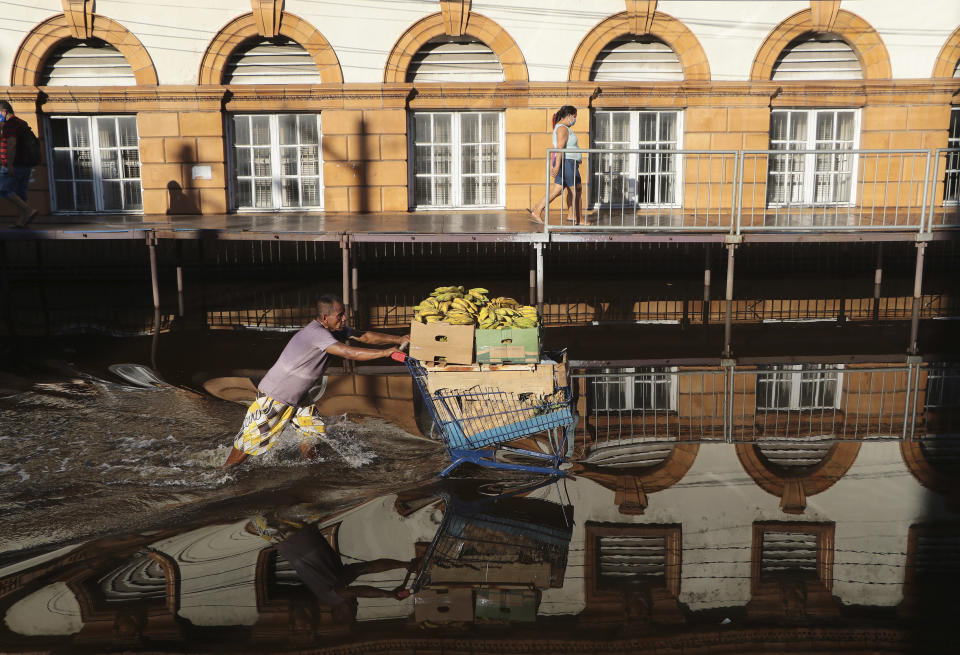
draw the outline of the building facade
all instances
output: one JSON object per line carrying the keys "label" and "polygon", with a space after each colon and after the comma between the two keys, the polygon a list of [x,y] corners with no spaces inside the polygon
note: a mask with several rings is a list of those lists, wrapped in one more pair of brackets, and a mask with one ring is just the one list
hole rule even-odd
{"label": "building facade", "polygon": [[[736,153],[754,150],[875,150],[934,149],[960,146],[960,7],[948,0],[911,7],[899,2],[674,2],[605,0],[587,3],[432,1],[368,0],[353,6],[303,0],[216,1],[205,5],[124,3],[113,0],[41,0],[29,6],[6,2],[2,23],[7,36],[0,50],[0,91],[43,140],[47,165],[35,168],[31,202],[52,214],[219,214],[250,211],[401,212],[420,210],[524,210],[543,194],[552,115],[564,103],[577,107],[580,145],[611,149]],[[734,168],[716,160],[678,168],[675,156],[634,154],[593,158],[585,169],[591,205],[689,206],[707,180],[718,185],[709,205],[732,205]],[[860,155],[768,159],[741,174],[743,202],[753,206],[783,203],[879,203],[868,169],[907,167],[902,157]],[[957,161],[946,153],[936,163],[935,199],[948,203],[958,200]],[[921,195],[901,177],[897,193]]]}

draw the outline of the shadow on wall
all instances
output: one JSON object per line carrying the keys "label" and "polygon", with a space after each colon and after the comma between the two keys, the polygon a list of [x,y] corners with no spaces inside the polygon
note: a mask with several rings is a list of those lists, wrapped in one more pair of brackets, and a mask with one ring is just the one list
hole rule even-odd
{"label": "shadow on wall", "polygon": [[187,194],[178,182],[172,180],[167,184],[168,196],[168,209],[166,213],[169,215],[180,214],[199,214],[200,210],[194,198]]}

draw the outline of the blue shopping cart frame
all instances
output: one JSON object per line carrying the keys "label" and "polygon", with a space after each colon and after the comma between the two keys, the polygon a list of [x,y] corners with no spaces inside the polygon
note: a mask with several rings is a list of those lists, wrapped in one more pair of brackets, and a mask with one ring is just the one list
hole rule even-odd
{"label": "blue shopping cart frame", "polygon": [[[559,467],[566,461],[569,434],[576,424],[570,388],[559,388],[548,402],[538,402],[532,394],[515,394],[493,389],[463,391],[459,390],[440,390],[430,393],[427,382],[427,371],[418,360],[398,353],[393,357],[405,363],[438,430],[451,462],[439,475],[445,477],[462,464],[469,463],[488,468],[557,476],[566,475]],[[548,435],[552,453],[504,445],[509,442],[543,433]],[[497,453],[524,457],[542,461],[543,465],[526,464],[497,460]]]}

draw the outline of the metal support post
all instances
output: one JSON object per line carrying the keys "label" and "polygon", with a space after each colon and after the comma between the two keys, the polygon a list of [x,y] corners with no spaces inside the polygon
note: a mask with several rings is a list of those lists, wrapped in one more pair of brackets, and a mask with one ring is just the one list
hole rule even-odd
{"label": "metal support post", "polygon": [[341,237],[340,245],[342,258],[342,284],[341,297],[345,307],[346,317],[350,316],[351,289],[350,278],[350,251],[349,238],[346,234]]}
{"label": "metal support post", "polygon": [[543,243],[535,243],[536,263],[536,295],[538,311],[542,317],[544,301],[544,274]]}
{"label": "metal support post", "polygon": [[879,243],[877,247],[877,262],[875,271],[874,284],[873,320],[879,322],[881,289],[883,273],[882,266],[882,243]]}
{"label": "metal support post", "polygon": [[145,238],[148,246],[153,300],[153,306],[156,311],[160,306],[156,246],[156,237],[152,232]]}
{"label": "metal support post", "polygon": [[734,255],[736,243],[728,243],[726,288],[725,303],[724,349],[723,354],[724,358],[732,358],[732,353],[731,335],[732,331],[732,308],[734,277]]}
{"label": "metal support post", "polygon": [[353,258],[351,269],[351,302],[356,319],[357,325],[353,326],[360,329],[360,308],[358,286],[358,256]]}
{"label": "metal support post", "polygon": [[705,325],[709,322],[710,310],[709,312],[710,297],[711,275],[710,250],[709,243],[705,248],[705,258],[704,279],[703,298],[702,321]]}
{"label": "metal support post", "polygon": [[178,316],[183,317],[185,312],[184,311],[183,283],[182,266],[178,265],[176,269],[177,290],[178,296]]}
{"label": "metal support post", "polygon": [[532,244],[529,254],[529,305],[537,305],[537,251],[536,244]]}
{"label": "metal support post", "polygon": [[924,241],[918,241],[916,245],[917,249],[917,254],[914,283],[910,339],[909,354],[918,354],[918,335],[920,308],[922,295],[922,283],[925,249],[928,244]]}

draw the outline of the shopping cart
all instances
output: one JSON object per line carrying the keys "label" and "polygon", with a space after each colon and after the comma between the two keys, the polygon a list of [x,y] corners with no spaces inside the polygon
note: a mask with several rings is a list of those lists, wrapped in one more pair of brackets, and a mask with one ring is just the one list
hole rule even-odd
{"label": "shopping cart", "polygon": [[518,497],[476,501],[465,500],[445,491],[440,496],[445,502],[444,516],[434,537],[423,556],[412,587],[414,592],[434,584],[443,585],[453,582],[485,584],[528,584],[541,588],[562,588],[573,525],[573,507],[537,498]]}
{"label": "shopping cart", "polygon": [[[466,461],[483,467],[559,476],[565,475],[559,468],[566,460],[568,433],[575,423],[569,388],[560,388],[545,399],[539,399],[533,394],[514,394],[495,389],[447,390],[441,389],[430,392],[428,386],[428,372],[419,361],[400,352],[391,356],[406,365],[440,434],[452,463],[439,474],[444,477]],[[504,445],[509,442],[539,434],[545,435],[548,452]],[[525,461],[543,462],[540,466],[521,462]]]}

